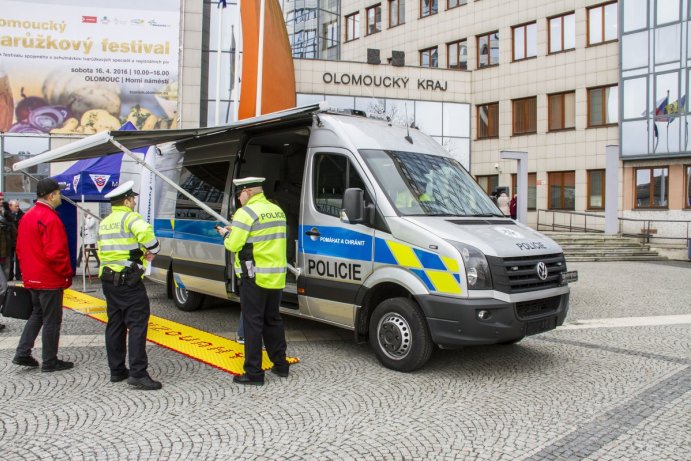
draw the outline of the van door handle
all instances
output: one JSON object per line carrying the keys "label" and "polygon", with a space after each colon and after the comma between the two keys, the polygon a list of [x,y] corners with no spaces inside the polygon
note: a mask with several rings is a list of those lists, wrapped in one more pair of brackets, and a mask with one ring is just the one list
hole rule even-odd
{"label": "van door handle", "polygon": [[317,228],[313,228],[310,230],[305,232],[306,235],[311,236],[317,236],[317,237],[321,235]]}

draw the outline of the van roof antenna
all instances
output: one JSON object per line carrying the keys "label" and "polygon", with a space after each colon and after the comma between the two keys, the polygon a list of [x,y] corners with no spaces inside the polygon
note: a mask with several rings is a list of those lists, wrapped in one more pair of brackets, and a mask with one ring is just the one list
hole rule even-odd
{"label": "van roof antenna", "polygon": [[413,141],[411,136],[410,135],[410,128],[408,122],[407,105],[404,101],[404,104],[406,119],[405,125],[407,130],[407,135],[403,138],[406,140],[411,144],[413,144]]}

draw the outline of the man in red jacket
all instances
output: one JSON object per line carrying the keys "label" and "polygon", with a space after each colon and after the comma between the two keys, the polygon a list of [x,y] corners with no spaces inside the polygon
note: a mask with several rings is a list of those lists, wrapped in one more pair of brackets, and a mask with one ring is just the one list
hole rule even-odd
{"label": "man in red jacket", "polygon": [[57,354],[62,317],[63,291],[71,285],[73,272],[70,261],[67,238],[64,226],[55,210],[61,203],[60,189],[65,188],[50,178],[44,178],[37,183],[37,193],[38,199],[35,206],[25,214],[19,225],[17,244],[17,254],[21,264],[24,286],[31,292],[33,311],[22,332],[13,363],[24,366],[37,367],[39,363],[30,355],[39,332],[42,328],[42,372],[49,372],[65,370],[73,367],[73,363],[58,359]]}

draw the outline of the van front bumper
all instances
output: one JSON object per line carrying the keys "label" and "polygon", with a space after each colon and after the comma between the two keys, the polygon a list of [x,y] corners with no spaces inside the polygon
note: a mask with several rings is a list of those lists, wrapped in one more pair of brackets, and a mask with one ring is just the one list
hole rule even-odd
{"label": "van front bumper", "polygon": [[494,299],[455,299],[433,295],[422,295],[416,297],[425,315],[433,342],[441,347],[456,347],[470,345],[487,345],[514,341],[529,335],[551,330],[564,323],[568,310],[569,302],[569,292],[551,297],[521,302],[506,302]]}

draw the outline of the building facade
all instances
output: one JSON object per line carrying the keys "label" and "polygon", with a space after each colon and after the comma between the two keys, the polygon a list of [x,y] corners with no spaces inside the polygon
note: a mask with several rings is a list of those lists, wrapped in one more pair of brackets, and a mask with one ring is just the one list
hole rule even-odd
{"label": "building facade", "polygon": [[[327,99],[343,95],[366,96],[368,91],[354,91],[352,85],[329,85],[315,69],[332,69],[337,73],[369,61],[369,72],[415,76],[424,71],[444,80],[455,81],[449,74],[466,74],[463,91],[437,92],[437,100],[470,105],[470,147],[468,155],[471,172],[489,193],[501,186],[515,193],[516,162],[500,160],[500,151],[527,151],[529,166],[528,210],[546,210],[547,222],[560,219],[556,211],[603,212],[605,203],[605,167],[606,145],[622,146],[617,203],[621,216],[629,219],[688,220],[691,209],[691,164],[686,125],[688,76],[687,61],[689,4],[688,0],[564,1],[528,0],[514,3],[495,0],[348,1],[341,1],[341,62],[297,63],[299,93],[324,93]],[[368,89],[375,98],[383,95],[382,89]],[[530,224],[537,224],[538,215],[530,212]],[[425,99],[424,95],[414,94],[409,97]]]}
{"label": "building facade", "polygon": [[[523,0],[515,3],[496,0],[285,0],[281,2],[295,61],[298,104],[326,100],[335,106],[351,107],[391,118],[396,123],[412,124],[434,137],[465,165],[488,193],[503,187],[512,196],[515,192],[516,162],[500,159],[501,150],[528,152],[529,187],[526,193],[529,209],[529,224],[557,219],[561,212],[603,212],[605,201],[605,146],[621,146],[617,203],[621,218],[691,220],[691,153],[688,149],[687,96],[691,79],[688,72],[690,0],[581,0],[569,1]],[[207,126],[232,120],[238,95],[233,76],[239,73],[241,41],[237,4],[229,0],[222,9],[217,0],[180,0],[180,25],[177,127]],[[51,137],[50,148],[64,141]]]}
{"label": "building facade", "polygon": [[[576,210],[602,211],[604,204],[605,145],[618,144],[618,111],[619,55],[617,35],[618,3],[537,1],[505,2],[491,0],[473,1],[433,1],[409,2],[398,0],[384,2],[343,1],[342,6],[344,29],[341,55],[343,60],[366,61],[368,50],[378,50],[383,66],[393,62],[395,54],[403,55],[406,67],[439,69],[439,73],[467,73],[467,99],[459,101],[454,94],[444,94],[444,100],[469,103],[471,110],[471,132],[470,171],[489,193],[502,186],[512,195],[515,191],[516,162],[500,160],[500,150],[529,152],[529,209]],[[530,216],[533,224],[538,217]]]}

